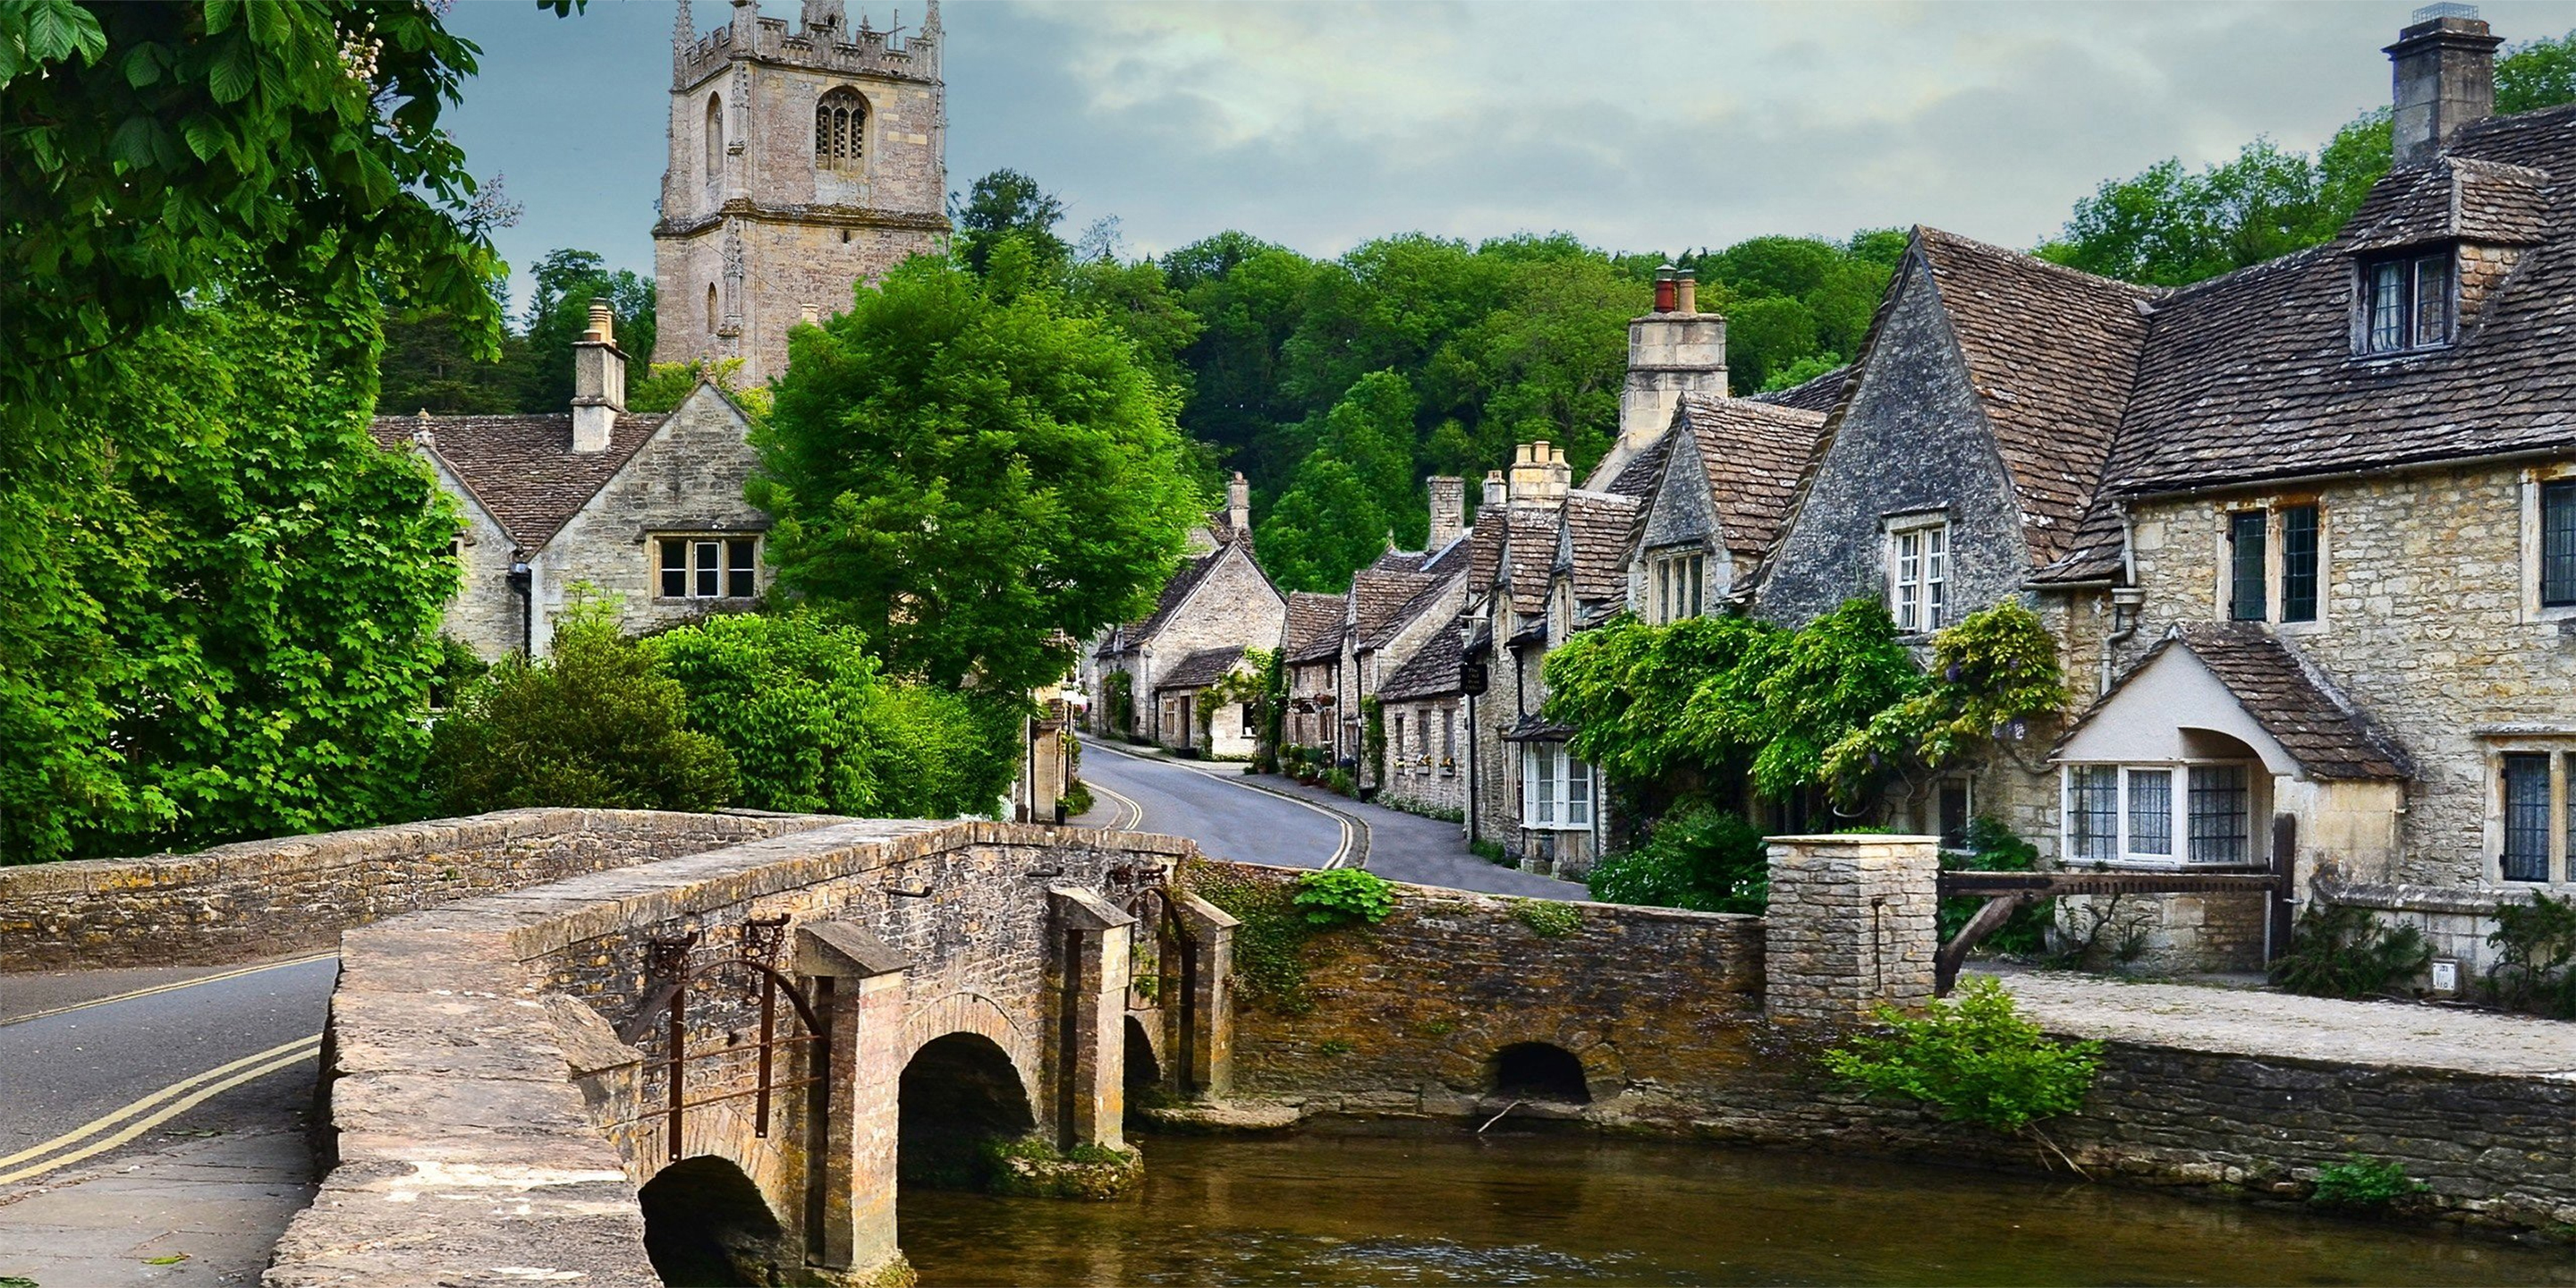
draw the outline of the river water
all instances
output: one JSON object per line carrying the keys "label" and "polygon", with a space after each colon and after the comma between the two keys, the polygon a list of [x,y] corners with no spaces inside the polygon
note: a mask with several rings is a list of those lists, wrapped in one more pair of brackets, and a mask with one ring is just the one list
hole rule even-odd
{"label": "river water", "polygon": [[900,1208],[901,1244],[927,1285],[1887,1284],[2102,1285],[2576,1284],[2576,1252],[2255,1206],[1953,1168],[1562,1134],[1472,1136],[1462,1132],[1391,1137],[1305,1133],[1271,1138],[1146,1137],[1148,1180],[1141,1198],[1097,1204],[908,1190]]}

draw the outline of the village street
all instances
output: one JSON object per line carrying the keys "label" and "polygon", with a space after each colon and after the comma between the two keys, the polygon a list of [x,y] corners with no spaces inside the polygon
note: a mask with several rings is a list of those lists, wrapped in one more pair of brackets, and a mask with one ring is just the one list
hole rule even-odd
{"label": "village street", "polygon": [[1237,764],[1180,761],[1135,753],[1088,738],[1083,745],[1082,777],[1094,790],[1096,806],[1076,823],[1181,836],[1196,841],[1209,855],[1239,861],[1314,868],[1360,864],[1390,880],[1517,896],[1577,900],[1589,897],[1583,885],[1494,865],[1468,852],[1455,824],[1342,798],[1274,776],[1246,776]]}

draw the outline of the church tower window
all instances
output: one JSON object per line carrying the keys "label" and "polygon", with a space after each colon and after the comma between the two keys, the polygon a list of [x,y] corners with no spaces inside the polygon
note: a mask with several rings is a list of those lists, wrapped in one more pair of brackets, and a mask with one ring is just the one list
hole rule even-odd
{"label": "church tower window", "polygon": [[719,301],[718,290],[715,284],[710,283],[707,289],[706,300],[706,326],[709,334],[716,334],[720,327]]}
{"label": "church tower window", "polygon": [[710,186],[716,185],[721,175],[725,145],[721,96],[711,94],[707,100],[703,130],[705,154],[704,161],[704,181]]}
{"label": "church tower window", "polygon": [[861,168],[868,107],[865,98],[844,86],[825,93],[817,103],[815,125],[815,163],[818,169],[857,170]]}

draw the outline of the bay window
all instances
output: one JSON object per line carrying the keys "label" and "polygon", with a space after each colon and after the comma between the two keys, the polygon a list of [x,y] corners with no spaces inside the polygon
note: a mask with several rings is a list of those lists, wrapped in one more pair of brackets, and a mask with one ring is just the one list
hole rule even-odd
{"label": "bay window", "polygon": [[1537,830],[1588,830],[1592,824],[1593,806],[1592,774],[1588,765],[1571,755],[1564,743],[1534,742],[1522,744],[1522,827]]}
{"label": "bay window", "polygon": [[2064,772],[2064,852],[2070,861],[2156,865],[2191,864],[2242,865],[2254,863],[2255,768],[2240,762],[2197,762],[2184,764],[2068,765]]}

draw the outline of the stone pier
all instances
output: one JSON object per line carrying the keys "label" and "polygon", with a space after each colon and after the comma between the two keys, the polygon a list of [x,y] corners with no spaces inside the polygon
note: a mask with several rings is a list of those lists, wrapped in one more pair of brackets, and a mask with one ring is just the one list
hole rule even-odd
{"label": "stone pier", "polygon": [[1765,1010],[1781,1023],[1847,1024],[1865,1022],[1881,1004],[1917,1011],[1933,1000],[1937,932],[1938,838],[1928,836],[1833,834],[1769,838],[1769,901],[1765,942]]}

